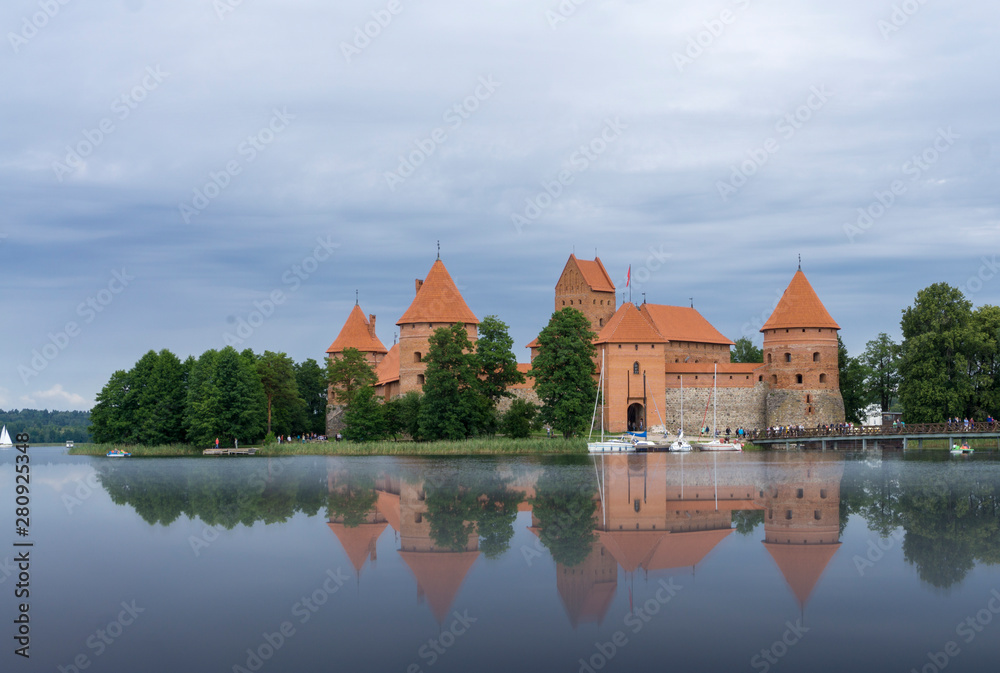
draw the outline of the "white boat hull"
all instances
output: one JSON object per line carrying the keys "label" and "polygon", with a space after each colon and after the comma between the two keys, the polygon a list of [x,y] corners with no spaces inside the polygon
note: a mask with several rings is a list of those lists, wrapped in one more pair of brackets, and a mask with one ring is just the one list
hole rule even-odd
{"label": "white boat hull", "polygon": [[588,451],[591,453],[615,453],[636,452],[635,445],[631,442],[625,442],[618,440],[611,440],[602,442],[592,442],[588,443]]}
{"label": "white boat hull", "polygon": [[686,442],[678,442],[674,441],[668,448],[668,451],[673,452],[689,452],[693,450],[692,446]]}
{"label": "white boat hull", "polygon": [[715,441],[704,443],[699,445],[700,450],[705,451],[742,451],[742,445],[735,443],[731,443]]}

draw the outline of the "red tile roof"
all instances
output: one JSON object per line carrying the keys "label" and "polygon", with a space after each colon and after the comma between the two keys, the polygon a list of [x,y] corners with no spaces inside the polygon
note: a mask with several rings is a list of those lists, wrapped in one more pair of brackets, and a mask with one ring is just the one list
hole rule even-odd
{"label": "red tile roof", "polygon": [[733,345],[732,341],[717,331],[695,308],[653,304],[646,303],[641,306],[640,310],[665,338],[671,341],[677,341]]}
{"label": "red tile roof", "polygon": [[813,289],[803,272],[799,269],[786,289],[775,309],[760,331],[775,329],[802,328],[827,328],[840,329],[839,325],[831,317]]}
{"label": "red tile roof", "polygon": [[387,353],[386,348],[370,329],[370,324],[364,313],[359,306],[355,305],[338,336],[328,349],[326,353],[340,353],[347,348],[354,348],[363,352]]}
{"label": "red tile roof", "polygon": [[436,323],[461,323],[478,325],[479,321],[469,308],[441,260],[436,260],[420,287],[411,305],[397,322],[398,325],[421,322]]}
{"label": "red tile roof", "polygon": [[410,569],[417,581],[419,593],[425,596],[433,614],[440,624],[446,618],[467,574],[479,555],[479,551],[457,552],[418,552],[400,550],[399,554]]}
{"label": "red tile roof", "polygon": [[581,274],[591,290],[595,291],[610,292],[615,292],[615,286],[605,268],[599,257],[597,257],[593,260],[584,260],[576,258],[574,254],[570,254],[570,261],[575,263]]}
{"label": "red tile roof", "polygon": [[377,385],[382,385],[399,380],[400,357],[398,344],[394,344],[380,363],[376,366],[375,371],[377,378]]}
{"label": "red tile roof", "polygon": [[386,527],[387,522],[373,523],[365,523],[350,528],[341,523],[331,522],[327,524],[331,530],[336,535],[356,572],[360,573],[367,560],[375,557],[376,542]]}
{"label": "red tile roof", "polygon": [[642,315],[630,301],[621,305],[597,336],[595,343],[666,343],[667,341],[656,329],[647,318]]}
{"label": "red tile roof", "polygon": [[795,595],[801,607],[804,607],[816,585],[833,556],[840,547],[840,543],[826,544],[792,545],[764,542],[763,544],[774,560],[789,586]]}

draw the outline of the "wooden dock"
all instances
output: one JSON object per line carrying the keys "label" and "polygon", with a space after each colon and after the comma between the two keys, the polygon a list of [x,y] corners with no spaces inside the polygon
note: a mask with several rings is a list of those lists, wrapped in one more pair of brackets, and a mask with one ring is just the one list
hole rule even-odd
{"label": "wooden dock", "polygon": [[243,448],[239,449],[233,448],[211,448],[203,450],[203,455],[210,456],[217,456],[224,455],[228,456],[239,455],[255,455],[257,448]]}

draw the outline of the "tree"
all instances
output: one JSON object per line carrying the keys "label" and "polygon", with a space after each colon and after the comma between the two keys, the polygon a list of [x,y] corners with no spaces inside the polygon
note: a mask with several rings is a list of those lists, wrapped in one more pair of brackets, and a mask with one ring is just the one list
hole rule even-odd
{"label": "tree", "polygon": [[210,444],[217,438],[225,438],[228,445],[242,439],[246,443],[263,437],[266,420],[266,398],[256,366],[256,356],[248,349],[239,354],[231,345],[219,351],[206,351],[195,364],[189,382],[187,411],[186,418],[189,441],[198,444]]}
{"label": "tree", "polygon": [[284,353],[277,353],[266,351],[257,359],[256,366],[266,401],[267,415],[266,433],[272,432],[272,416],[276,409],[283,420],[278,431],[285,433],[291,431],[297,416],[301,417],[304,413],[305,403],[298,392],[293,361]]}
{"label": "tree", "polygon": [[958,289],[943,283],[936,283],[918,292],[913,306],[904,309],[901,324],[903,340],[901,345],[899,397],[907,422],[940,422],[950,417],[966,417],[973,413],[973,388],[970,372],[973,337],[971,304]]}
{"label": "tree", "polygon": [[354,348],[344,348],[340,358],[334,358],[327,361],[327,381],[331,387],[334,404],[347,405],[357,390],[366,386],[374,385],[377,381],[377,377],[372,367],[362,353]]}
{"label": "tree", "polygon": [[350,441],[362,442],[382,440],[387,436],[387,425],[383,406],[376,397],[372,386],[365,386],[355,392],[345,411],[343,419],[345,426],[343,434],[344,438]]}
{"label": "tree", "polygon": [[406,434],[415,440],[419,440],[419,415],[421,399],[421,394],[413,390],[404,395],[394,398],[385,404],[386,426],[387,433],[395,439],[398,434]]}
{"label": "tree", "polygon": [[538,406],[521,399],[515,399],[508,410],[503,416],[500,425],[501,432],[509,438],[525,438],[530,435],[532,422],[537,414]]}
{"label": "tree", "polygon": [[449,327],[438,328],[429,339],[429,349],[424,358],[427,364],[419,417],[419,432],[422,438],[429,440],[447,439],[456,440],[478,434],[486,428],[492,415],[488,400],[479,392],[476,360],[463,323],[459,322]]}
{"label": "tree", "polygon": [[135,426],[135,399],[129,395],[130,387],[130,378],[128,372],[120,369],[113,373],[108,382],[96,396],[95,404],[91,411],[91,422],[90,431],[93,441],[97,443],[124,443],[129,441],[130,434]]}
{"label": "tree", "polygon": [[328,401],[327,384],[326,377],[322,369],[314,359],[310,358],[294,366],[296,382],[299,393],[305,404],[304,413],[305,431],[320,434],[325,434],[326,424],[326,410]]}
{"label": "tree", "polygon": [[838,362],[840,391],[844,404],[846,421],[856,423],[863,423],[863,409],[869,404],[870,396],[865,387],[865,381],[868,371],[864,364],[857,358],[849,357],[847,350],[839,334],[838,335]]}
{"label": "tree", "polygon": [[735,341],[735,345],[731,357],[731,361],[735,363],[763,363],[763,354],[762,349],[755,346],[749,337],[740,337]]}
{"label": "tree", "polygon": [[535,380],[535,389],[543,404],[540,414],[543,422],[548,423],[567,438],[583,430],[589,422],[597,392],[595,378],[593,334],[585,314],[568,307],[553,313],[548,325],[538,335],[539,353],[533,360],[530,374]]}
{"label": "tree", "polygon": [[508,326],[494,315],[485,317],[479,325],[479,334],[475,348],[475,358],[479,371],[478,383],[480,392],[490,401],[491,406],[495,406],[501,398],[512,396],[508,389],[511,385],[524,383],[526,377],[517,369],[517,361],[512,351],[513,340],[508,333]]}
{"label": "tree", "polygon": [[975,335],[971,360],[970,374],[972,379],[973,395],[973,407],[972,412],[974,419],[982,419],[988,416],[997,417],[1000,406],[1000,307],[985,305],[974,311],[972,325]]}
{"label": "tree", "polygon": [[898,393],[899,379],[899,359],[900,347],[885,333],[880,333],[876,339],[867,342],[865,351],[859,359],[866,368],[864,385],[869,394],[869,401],[880,403],[881,411],[889,411],[891,403]]}

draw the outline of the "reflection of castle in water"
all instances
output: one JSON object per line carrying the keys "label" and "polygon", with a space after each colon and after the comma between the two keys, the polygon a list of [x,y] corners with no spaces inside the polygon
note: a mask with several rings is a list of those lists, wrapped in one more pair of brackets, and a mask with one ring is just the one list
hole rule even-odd
{"label": "reflection of castle in water", "polygon": [[[643,454],[602,456],[595,459],[593,538],[578,564],[556,563],[556,586],[571,625],[602,622],[618,590],[619,568],[627,574],[668,572],[697,567],[733,530],[733,512],[759,512],[765,526],[763,543],[801,607],[805,605],[839,545],[841,457],[827,454],[767,455],[752,463],[743,456],[723,454]],[[426,601],[438,622],[445,620],[468,573],[480,555],[479,536],[473,523],[459,530],[451,544],[443,547],[432,532],[425,481],[381,476],[374,482],[371,508],[345,526],[343,515],[331,516],[329,524],[357,572],[376,559],[375,543],[388,526],[398,534],[398,553],[415,577],[418,600]],[[534,472],[506,486],[527,495],[517,510],[530,512],[539,474]],[[330,493],[342,490],[346,474],[330,472]],[[541,537],[545,527],[533,510],[531,532]]]}

